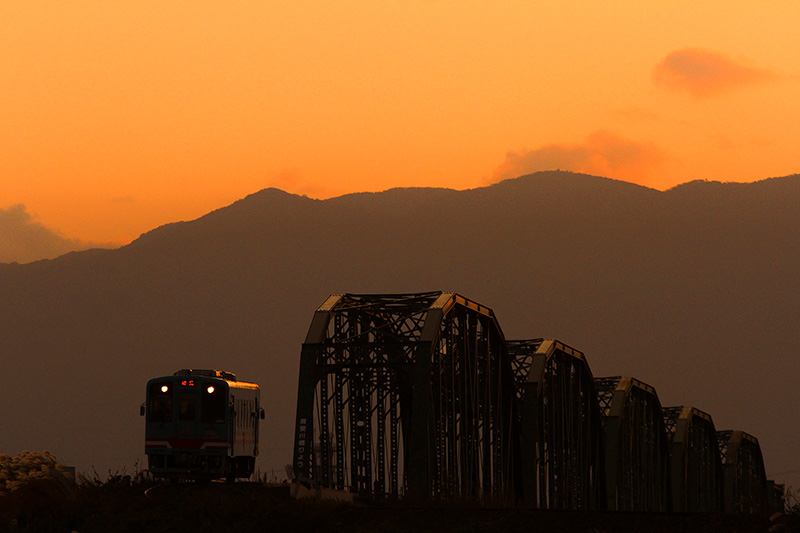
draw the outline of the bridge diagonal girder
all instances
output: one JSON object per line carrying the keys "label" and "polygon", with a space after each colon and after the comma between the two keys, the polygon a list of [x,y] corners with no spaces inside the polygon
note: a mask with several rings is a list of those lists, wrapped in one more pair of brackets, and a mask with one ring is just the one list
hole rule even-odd
{"label": "bridge diagonal girder", "polygon": [[513,482],[513,376],[502,333],[492,310],[453,293],[432,292],[415,294],[363,295],[331,295],[315,313],[301,355],[294,461],[295,476],[311,482],[375,496],[415,493],[425,497],[478,499],[511,497]]}
{"label": "bridge diagonal girder", "polygon": [[682,512],[719,512],[723,510],[722,489],[722,470],[715,426],[710,415],[694,407],[680,406],[664,408],[664,418],[670,444],[670,478],[672,495],[671,502],[673,511]]}
{"label": "bridge diagonal girder", "polygon": [[613,377],[595,379],[603,417],[607,509],[612,510],[637,511],[665,511],[669,509],[670,490],[669,485],[669,454],[666,430],[661,406],[654,388],[632,377]]}
{"label": "bridge diagonal girder", "polygon": [[539,508],[558,509],[596,509],[604,505],[603,464],[602,460],[601,419],[591,371],[582,353],[555,340],[536,339],[508,341],[508,349],[514,365],[519,406],[517,419],[520,435],[519,465],[521,470],[523,499],[526,505]]}

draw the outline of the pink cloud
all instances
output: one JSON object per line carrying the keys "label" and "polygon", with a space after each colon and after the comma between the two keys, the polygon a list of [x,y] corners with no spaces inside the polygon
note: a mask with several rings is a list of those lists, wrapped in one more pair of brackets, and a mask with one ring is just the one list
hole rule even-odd
{"label": "pink cloud", "polygon": [[739,87],[775,80],[779,77],[771,71],[742,64],[721,53],[695,48],[689,48],[671,52],[655,67],[652,78],[655,85],[665,89],[686,91],[696,97],[705,97],[721,93]]}
{"label": "pink cloud", "polygon": [[508,153],[504,162],[495,170],[492,180],[494,182],[538,171],[559,169],[627,180],[641,181],[665,159],[665,154],[652,143],[642,143],[623,138],[607,131],[600,130],[588,136],[581,144],[555,144],[532,150]]}

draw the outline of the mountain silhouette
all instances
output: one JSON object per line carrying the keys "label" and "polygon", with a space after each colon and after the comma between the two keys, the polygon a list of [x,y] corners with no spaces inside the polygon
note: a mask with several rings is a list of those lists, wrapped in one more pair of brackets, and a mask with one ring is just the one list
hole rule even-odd
{"label": "mountain silhouette", "polygon": [[0,266],[0,345],[6,381],[0,389],[0,453],[45,449],[82,471],[130,468],[143,457],[143,420],[137,415],[147,379],[188,367],[223,369],[260,384],[267,415],[262,431],[261,470],[279,470],[290,461],[300,349],[315,309],[330,294],[454,291],[494,309],[507,339],[554,337],[584,352],[595,376],[632,375],[656,387],[663,405],[693,405],[713,415],[717,429],[741,429],[759,437],[769,475],[792,484],[797,469],[800,411],[795,391],[800,365],[796,354],[800,339],[800,175],[748,183],[691,182],[663,192],[619,181],[568,172],[543,172],[472,190],[402,189],[349,195],[320,201],[268,188],[196,220],[161,226],[121,249],[75,252],[51,260]]}

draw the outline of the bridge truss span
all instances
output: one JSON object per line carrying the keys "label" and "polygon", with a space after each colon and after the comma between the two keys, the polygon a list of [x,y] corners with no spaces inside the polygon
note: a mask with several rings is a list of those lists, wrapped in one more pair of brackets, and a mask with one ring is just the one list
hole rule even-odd
{"label": "bridge truss span", "polygon": [[722,470],[715,426],[710,415],[696,408],[686,406],[664,408],[664,418],[670,444],[670,476],[672,496],[672,510],[678,512],[719,512],[723,510],[722,489]]}
{"label": "bridge truss span", "polygon": [[597,509],[603,505],[602,496],[604,492],[602,469],[601,419],[592,375],[583,353],[555,340],[536,339],[508,341],[508,347],[515,373],[519,406],[520,448],[519,460],[524,501],[527,506],[552,509]]}
{"label": "bridge truss span", "polygon": [[669,451],[662,409],[655,388],[632,377],[595,378],[603,421],[607,509],[625,511],[654,511],[661,512],[669,510]]}
{"label": "bridge truss span", "polygon": [[766,476],[760,446],[757,438],[743,431],[726,430],[717,432],[717,436],[723,471],[723,488],[725,512],[752,513],[764,508],[768,500]]}
{"label": "bridge truss span", "polygon": [[295,476],[317,485],[378,497],[414,494],[427,499],[502,500],[513,499],[514,381],[503,334],[491,310],[454,293],[431,292],[411,294],[363,295],[348,294],[330,296],[316,312],[301,353],[294,455]]}

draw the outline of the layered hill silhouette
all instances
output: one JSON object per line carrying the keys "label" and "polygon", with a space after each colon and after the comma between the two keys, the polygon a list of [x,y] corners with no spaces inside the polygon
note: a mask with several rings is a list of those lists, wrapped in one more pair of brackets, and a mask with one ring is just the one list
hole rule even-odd
{"label": "layered hill silhouette", "polygon": [[741,429],[759,437],[769,474],[796,487],[799,469],[800,413],[796,391],[800,365],[797,354],[800,339],[800,175],[747,184],[691,182],[665,192],[600,177],[547,171],[472,190],[406,189],[348,195],[320,202],[269,188],[196,220],[161,226],[120,249],[77,252],[34,264],[0,264],[0,348],[5,378],[0,390],[0,453],[45,449],[82,471],[130,468],[143,456],[143,422],[138,413],[147,379],[188,367],[223,369],[260,384],[266,412],[259,468],[279,470],[291,460],[299,353],[315,308],[331,293],[389,293],[440,290],[457,292],[494,309],[507,339],[553,337],[585,352],[595,376],[632,375],[656,387],[663,405],[692,405],[711,413],[718,429]]}

